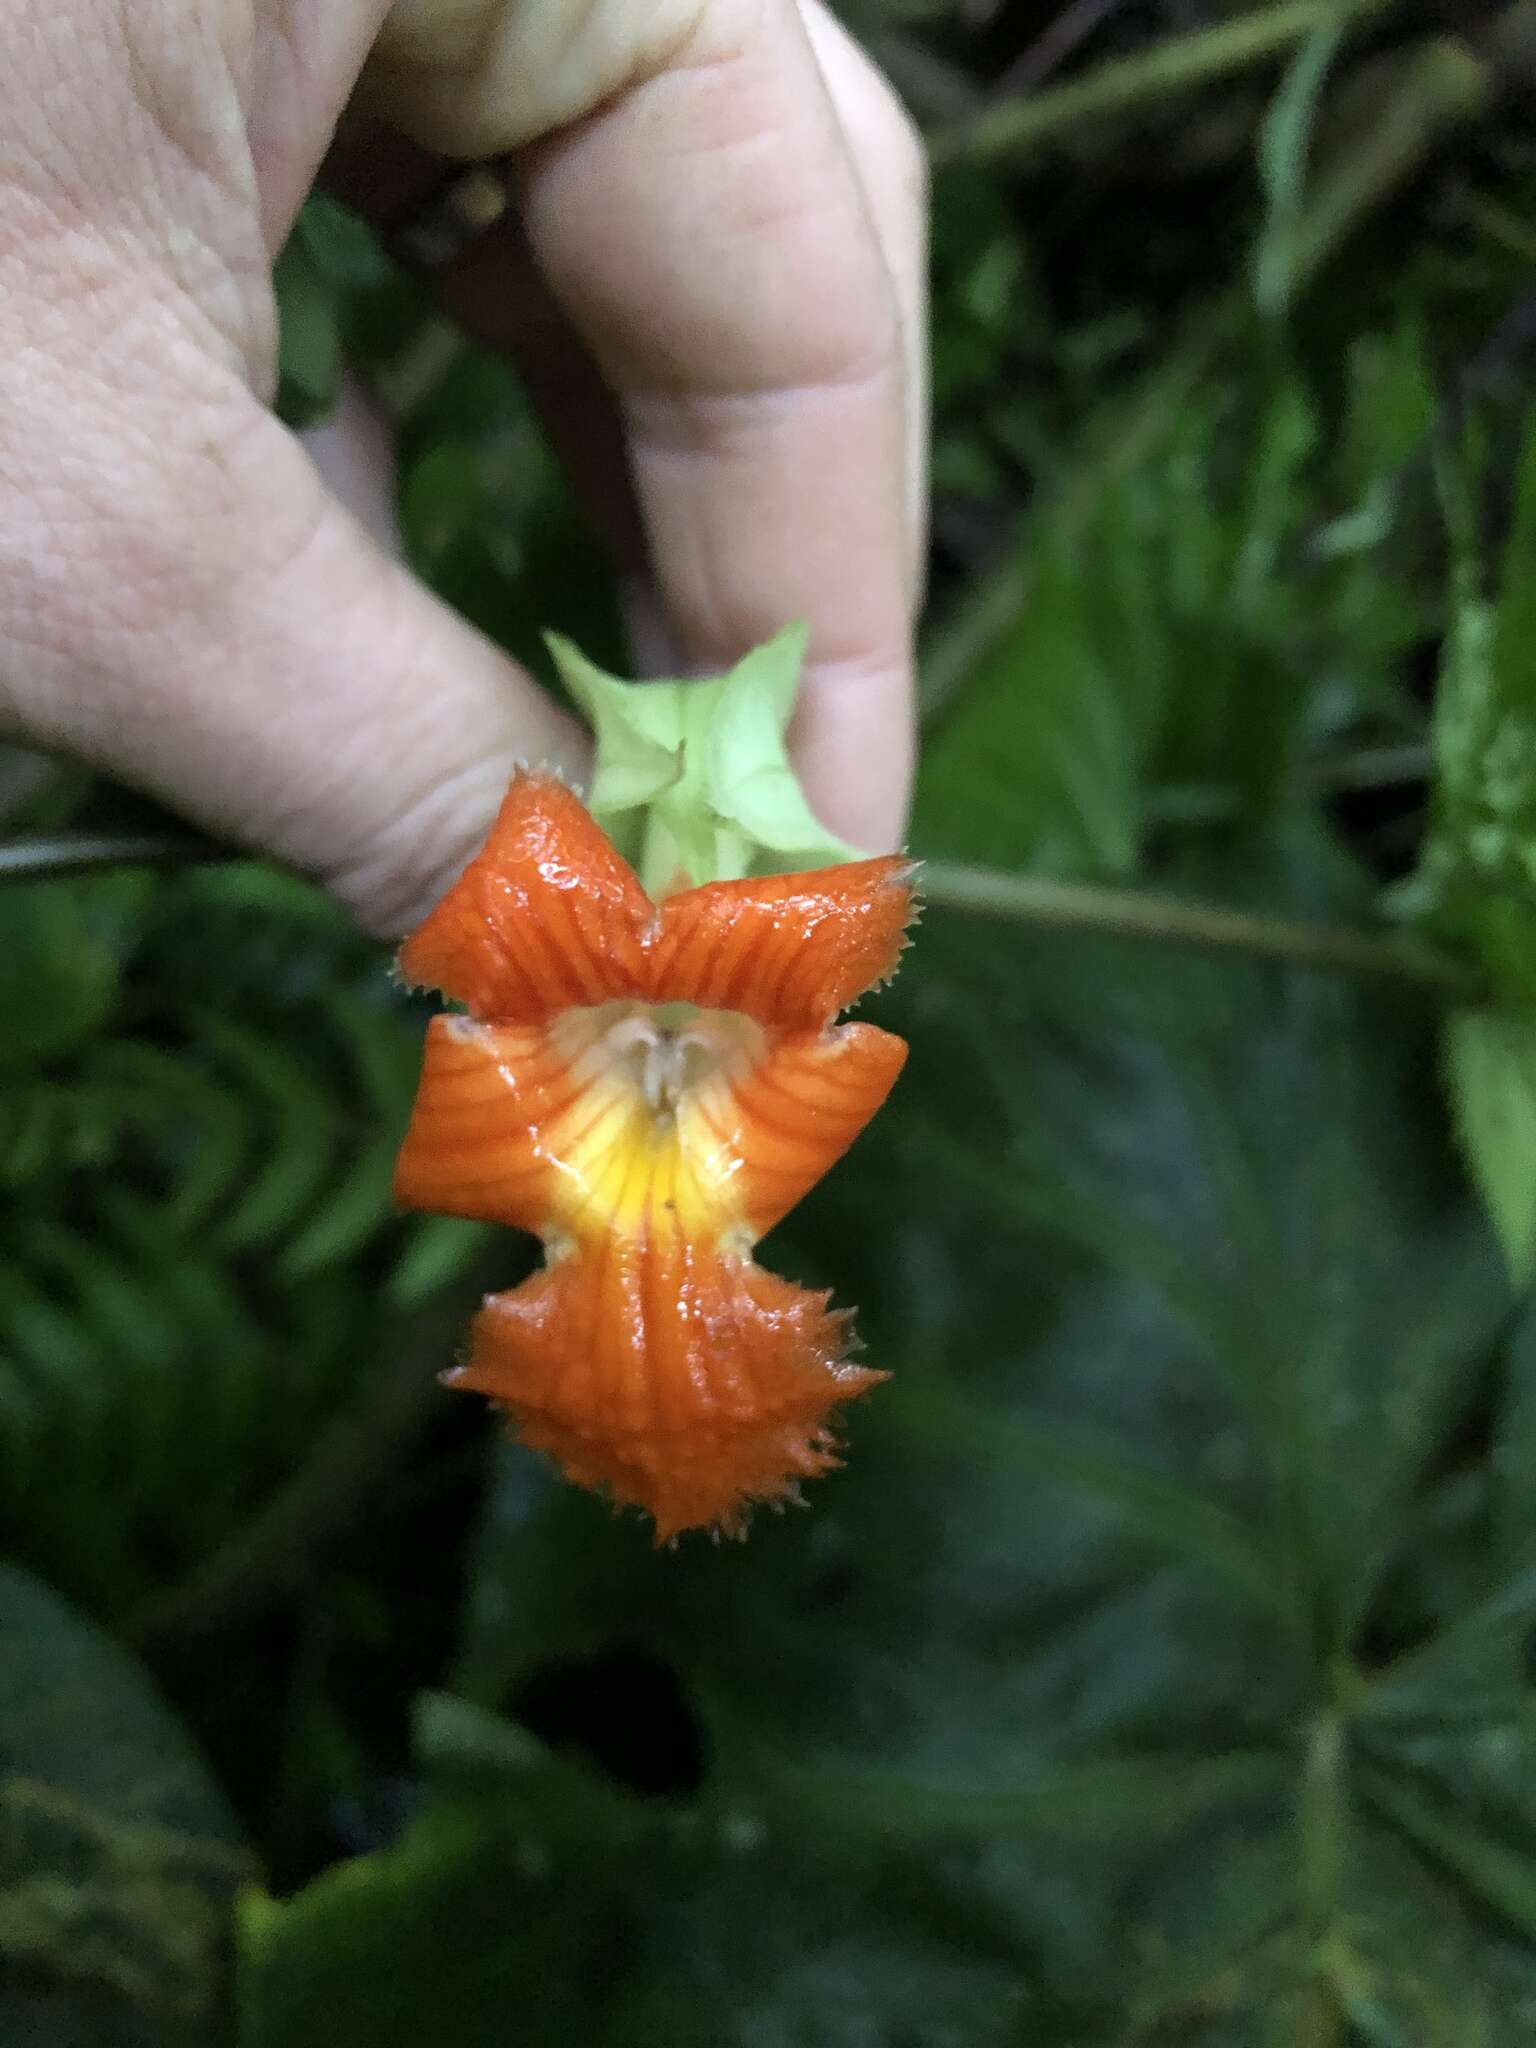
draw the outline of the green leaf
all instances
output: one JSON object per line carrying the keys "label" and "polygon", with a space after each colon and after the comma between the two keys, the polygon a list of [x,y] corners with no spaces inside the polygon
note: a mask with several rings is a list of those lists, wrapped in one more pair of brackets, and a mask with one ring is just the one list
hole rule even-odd
{"label": "green leaf", "polygon": [[302,214],[276,261],[273,280],[279,315],[279,401],[283,415],[291,425],[307,426],[324,417],[334,405],[341,377],[340,297],[335,284],[317,254],[306,219]]}
{"label": "green leaf", "polygon": [[1299,269],[1307,238],[1304,229],[1307,165],[1320,96],[1348,25],[1349,7],[1341,5],[1331,13],[1323,12],[1310,36],[1302,42],[1274,96],[1258,135],[1258,167],[1268,209],[1253,260],[1255,298],[1261,312],[1273,317],[1285,313],[1299,281]]}
{"label": "green leaf", "polygon": [[[611,1829],[588,1821],[583,1804],[548,1798],[535,1771],[527,1774],[531,1806],[516,1798],[443,1800],[413,1821],[394,1848],[341,1865],[286,1905],[254,1896],[248,1903],[243,1939],[241,2048],[301,2048],[328,2042],[336,2048],[405,2048],[432,2039],[452,2040],[457,2048],[504,2043],[511,2023],[521,2044],[601,2043],[614,2001],[615,1975],[603,1959],[625,1943],[633,1922],[623,1894],[637,1864]],[[571,1774],[550,1762],[556,1786],[566,1787]]]}
{"label": "green leaf", "polygon": [[1289,1608],[1290,1590],[1263,1542],[1240,1518],[1189,1488],[1077,1432],[1043,1428],[1015,1418],[1002,1419],[941,1394],[909,1402],[905,1414],[923,1444],[959,1451],[976,1461],[993,1462],[1068,1488],[1077,1488],[1125,1521],[1127,1529],[1159,1548],[1208,1567],[1283,1626],[1296,1626],[1296,1618]]}
{"label": "green leaf", "polygon": [[333,1188],[320,1200],[295,1234],[284,1245],[276,1261],[278,1271],[285,1279],[300,1279],[336,1266],[354,1255],[395,1219],[392,1191],[394,1165],[399,1146],[398,1134],[388,1129],[349,1157]]}
{"label": "green leaf", "polygon": [[217,1223],[218,1243],[231,1249],[265,1241],[282,1232],[311,1202],[332,1168],[337,1138],[334,1103],[301,1058],[252,1030],[204,1011],[193,1018],[198,1037],[247,1090],[265,1125],[259,1155],[248,1163],[249,1176],[232,1207]]}
{"label": "green leaf", "polygon": [[[1337,2031],[1346,2020],[1366,2043],[1400,2048],[1494,2048],[1524,2033],[1532,1990],[1531,1951],[1491,1923],[1483,1903],[1438,1861],[1426,1858],[1378,1793],[1380,1788],[1413,1791],[1377,1767],[1354,1764],[1348,1788],[1350,1834],[1330,1918],[1311,1954],[1315,1988],[1314,2020]],[[1297,2029],[1278,2038],[1286,2043],[1318,2037]]]}
{"label": "green leaf", "polygon": [[386,1283],[385,1300],[391,1308],[404,1311],[416,1308],[466,1270],[494,1235],[492,1227],[456,1218],[431,1216],[411,1220],[404,1248]]}
{"label": "green leaf", "polygon": [[1536,419],[1529,418],[1515,482],[1514,511],[1496,598],[1489,600],[1476,532],[1474,466],[1475,442],[1441,473],[1455,561],[1455,611],[1442,654],[1435,713],[1436,782],[1431,827],[1417,872],[1403,896],[1404,907],[1448,938],[1467,947],[1485,965],[1497,999],[1526,1011],[1536,1007],[1536,753],[1536,541]]}
{"label": "green leaf", "polygon": [[[743,1550],[691,1542],[658,1560],[641,1530],[506,1453],[474,1563],[457,1702],[433,1700],[418,1720],[428,1805],[369,1875],[339,1872],[253,1928],[261,2043],[333,2018],[342,2044],[424,2025],[420,1972],[466,2042],[491,2037],[515,1994],[524,2037],[631,2044],[918,2039],[1120,2041],[1157,2018],[1170,2037],[1219,1990],[1228,2043],[1263,2038],[1257,2020],[1335,1998],[1404,2031],[1446,2004],[1446,1964],[1394,1981],[1387,1891],[1350,1792],[1353,1726],[1336,1715],[1325,1829],[1307,1757],[1320,1693],[1367,1648],[1419,1486],[1455,1434],[1468,1381],[1508,1305],[1484,1235],[1443,1180],[1443,1154],[1415,1108],[1431,1021],[1315,977],[1145,957],[1131,978],[1111,944],[987,931],[935,912],[924,923],[924,969],[880,1000],[914,1047],[900,1096],[823,1188],[777,1233],[769,1264],[858,1301],[868,1360],[895,1376],[849,1416],[848,1469],[814,1488],[806,1515],[762,1519]],[[1292,876],[1308,910],[1364,900],[1361,882],[1296,856]],[[609,1939],[623,1958],[600,1989],[587,1957]],[[499,1934],[473,1902],[506,1903]],[[1298,1810],[1311,1851],[1298,1869]]]}
{"label": "green leaf", "polygon": [[1438,1807],[1410,1784],[1381,1769],[1367,1771],[1363,1781],[1367,1800],[1419,1850],[1454,1874],[1482,1904],[1507,1921],[1526,1941],[1536,1943],[1536,1869],[1528,1852],[1517,1854],[1452,1811]]}
{"label": "green leaf", "polygon": [[[1033,1969],[1010,1956],[1003,1902],[983,1906],[967,1937],[963,1838],[979,1824],[1001,1837],[1043,1831],[1042,1863],[1083,1830],[1099,1848],[1123,1839],[1130,1809],[1152,1830],[1198,1825],[1235,1797],[1261,1812],[1273,1791],[1274,1759],[1128,1760],[1120,1771],[1064,1773],[996,1803],[956,1801],[943,1790],[865,1781],[843,1798],[802,1773],[772,1786],[728,1787],[686,1809],[617,1793],[494,1716],[446,1699],[432,1703],[423,1730],[439,1788],[396,1846],[327,1875],[288,1904],[255,1901],[246,1921],[244,2048],[408,2044],[440,2029],[466,2048],[502,2041],[513,2010],[520,2043],[592,2042],[595,2048],[718,2048],[718,2043],[782,2040],[851,2048],[861,2041],[913,2038],[1003,2048],[1062,2014]],[[1086,2018],[1098,2001],[1084,1986],[1060,2006]]]}
{"label": "green leaf", "polygon": [[1448,1082],[1458,1133],[1470,1168],[1498,1234],[1513,1281],[1522,1286],[1536,1269],[1536,1020],[1489,1010],[1460,1010],[1445,1024],[1445,1053]]}
{"label": "green leaf", "polygon": [[232,1817],[184,1733],[132,1659],[26,1574],[0,1565],[0,2034],[8,2041],[67,2042],[75,2048],[209,2048],[228,2039],[229,1963],[235,1891],[248,1872]]}
{"label": "green leaf", "polygon": [[1110,658],[1104,646],[1107,595],[1101,583],[1084,578],[1078,553],[1047,541],[1029,562],[1029,590],[1017,620],[977,668],[927,747],[914,815],[913,844],[919,854],[1068,871],[1125,872],[1138,851],[1148,740],[1147,665],[1129,669]]}
{"label": "green leaf", "polygon": [[0,950],[0,1069],[15,1069],[68,1056],[105,1025],[119,994],[120,943],[108,896],[99,885],[38,882],[7,887],[4,898],[5,944]]}
{"label": "green leaf", "polygon": [[[1306,764],[1303,748],[1341,722],[1393,704],[1383,676],[1417,630],[1399,567],[1386,550],[1404,422],[1352,402],[1344,456],[1334,450],[1322,401],[1296,374],[1262,379],[1241,403],[1224,387],[1198,383],[1178,396],[1150,449],[1071,478],[1071,515],[1049,501],[1031,520],[981,651],[933,724],[917,792],[913,842],[918,854],[1058,872],[1123,873],[1134,867],[1149,836],[1164,820],[1230,832],[1295,807]],[[1312,543],[1333,488],[1350,501],[1375,494],[1371,535],[1333,535],[1333,553],[1318,561]],[[941,642],[929,660],[953,661]]]}
{"label": "green leaf", "polygon": [[1536,1491],[1530,1480],[1536,1469],[1536,1304],[1528,1299],[1516,1322],[1505,1352],[1502,1396],[1496,1412],[1489,1478],[1492,1491],[1491,1510],[1496,1558],[1507,1566],[1521,1558],[1536,1538]]}
{"label": "green leaf", "polygon": [[[1527,720],[1536,719],[1536,435],[1536,417],[1530,417],[1515,477],[1511,520],[1503,552],[1499,587],[1496,644],[1494,651],[1495,686],[1504,705],[1520,708]],[[1532,869],[1536,871],[1536,848],[1526,848]],[[1526,790],[1527,799],[1536,800],[1536,793]]]}
{"label": "green leaf", "polygon": [[189,1060],[159,1046],[116,1035],[90,1048],[82,1079],[103,1091],[115,1105],[114,1122],[142,1132],[162,1153],[171,1185],[164,1207],[164,1226],[168,1235],[196,1232],[233,1183],[247,1159],[252,1133],[249,1105]]}

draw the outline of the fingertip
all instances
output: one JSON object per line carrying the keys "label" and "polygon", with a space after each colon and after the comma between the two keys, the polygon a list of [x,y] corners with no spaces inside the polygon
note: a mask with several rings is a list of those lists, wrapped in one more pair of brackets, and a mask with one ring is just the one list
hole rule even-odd
{"label": "fingertip", "polygon": [[896,851],[904,843],[909,817],[915,758],[913,667],[910,658],[898,653],[873,661],[812,661],[803,677],[790,730],[790,752],[813,812],[830,830],[862,850],[875,854]]}

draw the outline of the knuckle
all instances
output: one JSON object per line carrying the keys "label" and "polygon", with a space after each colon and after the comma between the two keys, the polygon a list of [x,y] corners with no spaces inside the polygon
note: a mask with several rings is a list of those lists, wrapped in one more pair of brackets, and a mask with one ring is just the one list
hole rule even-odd
{"label": "knuckle", "polygon": [[212,645],[240,587],[302,548],[321,489],[254,492],[255,481],[283,460],[275,437],[288,438],[239,380],[196,367],[188,374],[94,369],[89,363],[58,364],[55,374],[30,372],[14,355],[0,373],[0,658],[8,713],[43,738],[88,732],[126,714],[147,719],[199,638]]}

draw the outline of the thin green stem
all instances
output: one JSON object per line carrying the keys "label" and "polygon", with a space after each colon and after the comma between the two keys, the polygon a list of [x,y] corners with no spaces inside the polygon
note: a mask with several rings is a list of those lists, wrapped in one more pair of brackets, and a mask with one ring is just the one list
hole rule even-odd
{"label": "thin green stem", "polygon": [[1362,748],[1352,752],[1319,758],[1305,770],[1307,780],[1319,791],[1334,793],[1400,787],[1430,780],[1435,770],[1431,746],[1422,741],[1410,741]]}
{"label": "thin green stem", "polygon": [[169,865],[231,858],[231,849],[188,833],[126,832],[69,832],[0,842],[0,882],[58,878],[112,867],[142,865]]}
{"label": "thin green stem", "polygon": [[1049,930],[1089,933],[1208,951],[1236,952],[1302,966],[1409,982],[1465,1001],[1484,994],[1477,974],[1460,960],[1423,945],[1353,927],[1275,916],[1137,890],[933,861],[922,868],[922,893],[927,903]]}
{"label": "thin green stem", "polygon": [[[1468,1001],[1485,994],[1478,975],[1461,961],[1425,946],[1356,929],[1235,910],[1146,892],[934,861],[923,868],[924,896],[935,905],[1055,930],[1085,932],[1209,950],[1233,951],[1331,970],[1410,981]],[[0,881],[66,876],[113,866],[211,861],[235,857],[229,849],[191,835],[79,833],[0,843]]]}
{"label": "thin green stem", "polygon": [[1020,96],[938,131],[929,141],[934,163],[1006,159],[1014,165],[1090,121],[1126,114],[1277,57],[1340,12],[1359,21],[1392,5],[1390,0],[1289,0],[1192,34],[1162,39],[1146,51],[1099,65],[1084,76],[1038,94]]}
{"label": "thin green stem", "polygon": [[1312,1954],[1312,1973],[1302,1999],[1295,2038],[1300,2048],[1323,2048],[1342,2039],[1342,2017],[1333,1966],[1342,1896],[1350,1816],[1347,1770],[1347,1732],[1341,1716],[1331,1705],[1318,1711],[1307,1732],[1299,1790],[1297,1824],[1300,1904]]}

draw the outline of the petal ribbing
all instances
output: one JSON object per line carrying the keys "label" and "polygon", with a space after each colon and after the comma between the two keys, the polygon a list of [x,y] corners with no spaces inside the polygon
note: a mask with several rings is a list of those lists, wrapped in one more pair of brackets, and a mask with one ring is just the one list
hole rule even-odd
{"label": "petal ribbing", "polygon": [[750,1503],[778,1501],[838,1462],[829,1423],[835,1408],[881,1381],[886,1375],[844,1362],[844,1318],[812,1295],[739,1258],[711,1252],[678,1233],[662,1232],[606,1253],[595,1247],[553,1265],[514,1292],[491,1297],[473,1324],[470,1361],[454,1375],[455,1384],[487,1394],[508,1410],[524,1442],[554,1458],[569,1478],[650,1512],[659,1542],[688,1527],[713,1525],[735,1534]]}
{"label": "petal ribbing", "polygon": [[750,1242],[756,1242],[799,1202],[847,1150],[886,1099],[906,1059],[906,1042],[873,1026],[854,1024],[827,1033],[801,1032],[783,1039],[739,1081],[718,1073],[691,1092],[678,1113],[684,1148],[702,1157],[713,1142],[740,1164],[731,1195]]}
{"label": "petal ribbing", "polygon": [[884,1101],[906,1057],[904,1042],[866,1024],[835,1026],[837,1012],[894,969],[911,915],[910,868],[892,857],[810,874],[707,885],[655,905],[570,792],[550,777],[518,776],[483,850],[401,953],[402,973],[466,1003],[471,1014],[434,1019],[394,1188],[403,1205],[522,1227],[544,1240],[547,1265],[519,1288],[486,1300],[455,1383],[487,1394],[573,1480],[650,1510],[660,1539],[697,1524],[739,1531],[752,1501],[776,1502],[836,1462],[833,1413],[885,1375],[846,1363],[846,1316],[751,1262],[751,1246],[829,1170]]}
{"label": "petal ribbing", "polygon": [[573,1007],[641,994],[646,981],[645,938],[658,914],[632,870],[611,845],[577,798],[552,776],[520,774],[513,781],[486,843],[399,954],[400,972],[410,985],[434,987],[463,1004],[475,1018],[503,1023],[539,1023]]}
{"label": "petal ribbing", "polygon": [[652,1001],[689,1001],[703,1008],[740,1011],[770,1030],[797,1031],[821,1027],[895,969],[912,915],[911,865],[894,855],[817,872],[711,884],[669,898],[663,905],[660,931],[647,948],[648,989]]}

